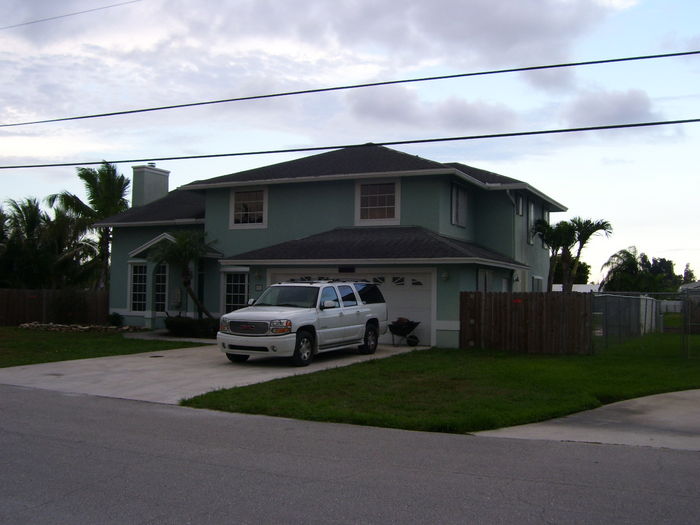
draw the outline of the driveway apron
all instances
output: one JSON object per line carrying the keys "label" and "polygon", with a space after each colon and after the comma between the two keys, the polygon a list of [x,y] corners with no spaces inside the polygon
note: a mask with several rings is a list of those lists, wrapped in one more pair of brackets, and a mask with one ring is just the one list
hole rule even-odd
{"label": "driveway apron", "polygon": [[177,404],[180,400],[217,389],[248,385],[300,374],[305,374],[329,368],[334,368],[368,360],[388,357],[417,349],[408,347],[380,346],[374,355],[360,355],[340,351],[321,354],[307,367],[299,368],[290,366],[288,359],[274,358],[253,358],[242,364],[231,364],[215,344],[191,348],[30,365],[5,368],[0,368],[0,384],[30,387],[69,393],[84,394],[171,404]]}

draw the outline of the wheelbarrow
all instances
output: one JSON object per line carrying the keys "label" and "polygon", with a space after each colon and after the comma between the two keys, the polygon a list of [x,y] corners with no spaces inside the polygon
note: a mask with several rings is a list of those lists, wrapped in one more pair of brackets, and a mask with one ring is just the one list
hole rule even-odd
{"label": "wheelbarrow", "polygon": [[398,338],[399,342],[403,339],[408,346],[415,346],[420,342],[417,336],[410,334],[421,322],[412,321],[402,318],[400,318],[389,324],[388,327],[392,335],[392,344],[397,347],[396,338]]}

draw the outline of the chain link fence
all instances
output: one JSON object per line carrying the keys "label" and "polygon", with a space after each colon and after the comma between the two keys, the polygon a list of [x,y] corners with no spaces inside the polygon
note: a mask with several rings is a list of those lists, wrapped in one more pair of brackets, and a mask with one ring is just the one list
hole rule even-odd
{"label": "chain link fence", "polygon": [[595,351],[605,350],[611,344],[623,343],[628,340],[651,334],[680,334],[680,350],[688,357],[700,357],[700,291],[687,291],[682,293],[643,293],[631,292],[593,293],[593,335]]}

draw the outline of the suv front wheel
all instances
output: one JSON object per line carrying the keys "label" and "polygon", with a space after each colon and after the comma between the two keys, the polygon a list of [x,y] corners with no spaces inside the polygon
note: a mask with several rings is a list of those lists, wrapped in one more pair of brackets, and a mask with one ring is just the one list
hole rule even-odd
{"label": "suv front wheel", "polygon": [[311,361],[313,357],[313,350],[314,344],[313,335],[310,333],[304,330],[297,332],[296,344],[294,353],[292,357],[292,363],[296,366],[307,366]]}

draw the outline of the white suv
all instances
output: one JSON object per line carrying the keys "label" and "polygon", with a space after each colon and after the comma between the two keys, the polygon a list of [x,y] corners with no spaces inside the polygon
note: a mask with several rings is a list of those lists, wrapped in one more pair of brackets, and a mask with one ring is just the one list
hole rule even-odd
{"label": "white suv", "polygon": [[379,335],[387,332],[387,307],[381,292],[376,285],[362,282],[330,281],[311,282],[289,282],[272,285],[250,306],[226,314],[221,318],[217,341],[219,348],[233,362],[244,362],[252,355],[265,356],[289,356],[296,366],[308,365],[316,353],[358,346],[360,352],[370,354],[376,351]]}

